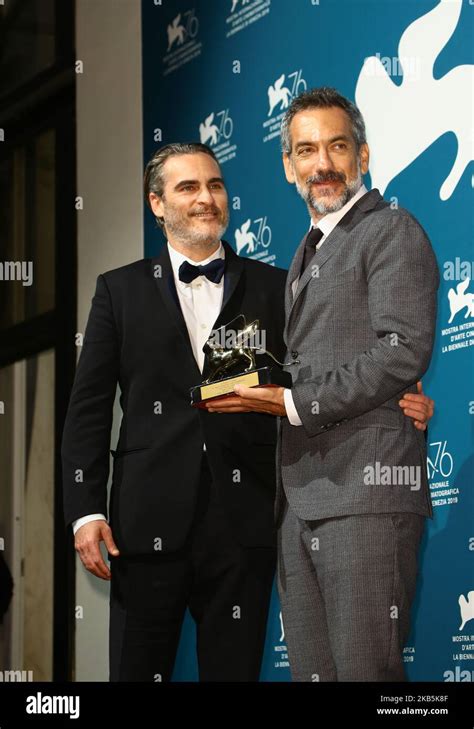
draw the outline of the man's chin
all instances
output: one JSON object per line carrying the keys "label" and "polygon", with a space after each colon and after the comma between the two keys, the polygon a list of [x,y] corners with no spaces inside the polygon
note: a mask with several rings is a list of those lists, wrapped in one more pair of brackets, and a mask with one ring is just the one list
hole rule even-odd
{"label": "man's chin", "polygon": [[201,223],[197,226],[193,227],[193,231],[189,231],[189,242],[193,243],[196,245],[210,246],[220,240],[224,234],[225,230],[220,224],[214,223],[206,226]]}
{"label": "man's chin", "polygon": [[313,196],[310,200],[310,204],[313,209],[320,214],[325,214],[338,211],[345,205],[345,196],[343,195],[336,196],[332,195],[324,196],[316,198]]}

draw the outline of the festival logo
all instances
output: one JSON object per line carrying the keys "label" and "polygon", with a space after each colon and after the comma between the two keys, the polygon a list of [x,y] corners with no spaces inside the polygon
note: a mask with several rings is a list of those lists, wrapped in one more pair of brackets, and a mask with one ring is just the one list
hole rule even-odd
{"label": "festival logo", "polygon": [[428,443],[427,472],[430,483],[430,488],[433,506],[435,507],[445,506],[458,503],[460,494],[458,486],[451,482],[454,466],[454,460],[452,455],[448,448],[448,444],[447,440]]}
{"label": "festival logo", "polygon": [[449,311],[448,326],[444,325],[441,331],[441,353],[445,354],[466,349],[474,345],[474,292],[470,291],[474,266],[473,262],[462,260],[458,256],[453,260],[445,261],[443,268],[443,277],[450,285],[447,292],[447,300]]}
{"label": "festival logo", "polygon": [[445,200],[450,198],[459,182],[464,171],[473,158],[472,131],[472,90],[474,83],[474,65],[457,66],[439,78],[435,78],[434,68],[437,58],[456,30],[462,7],[462,0],[441,0],[436,7],[410,24],[401,36],[398,50],[400,63],[403,67],[403,81],[399,84],[395,83],[378,55],[366,58],[357,81],[355,100],[365,119],[371,150],[371,164],[370,169],[372,185],[383,194],[391,182],[439,138],[449,132],[455,133],[457,141],[457,155],[450,171],[440,188],[440,199]]}
{"label": "festival logo", "polygon": [[209,145],[213,150],[220,164],[222,164],[236,157],[237,149],[237,145],[232,143],[232,137],[234,129],[234,124],[229,109],[225,109],[218,112],[211,112],[199,125],[200,143]]}
{"label": "festival logo", "polygon": [[229,14],[226,19],[226,24],[227,28],[226,35],[227,38],[234,36],[235,34],[245,30],[256,22],[262,19],[270,13],[271,5],[271,0],[228,0],[229,4]]}
{"label": "festival logo", "polygon": [[307,83],[303,76],[302,68],[288,73],[283,73],[272,83],[267,87],[268,105],[267,117],[263,124],[263,142],[265,143],[280,136],[281,124],[285,113],[294,98],[303,92],[307,90]]}
{"label": "festival logo", "polygon": [[270,226],[267,221],[267,216],[263,216],[255,219],[248,218],[236,229],[234,234],[236,249],[238,255],[244,254],[247,257],[275,265],[276,256],[271,254],[269,250],[272,238],[272,231]]}
{"label": "festival logo", "polygon": [[194,8],[186,11],[178,13],[167,26],[167,49],[163,61],[164,68],[163,75],[166,76],[198,57],[201,53],[202,49],[202,44],[198,39],[199,28],[200,24]]}

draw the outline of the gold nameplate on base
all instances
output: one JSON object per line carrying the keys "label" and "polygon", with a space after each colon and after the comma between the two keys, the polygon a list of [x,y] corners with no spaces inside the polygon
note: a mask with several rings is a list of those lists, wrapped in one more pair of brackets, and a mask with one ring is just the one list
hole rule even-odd
{"label": "gold nameplate on base", "polygon": [[241,384],[247,387],[270,386],[276,386],[291,387],[292,381],[291,375],[278,367],[266,366],[246,373],[244,372],[234,376],[227,377],[218,381],[207,384],[201,384],[190,389],[191,406],[204,408],[209,401],[215,399],[234,395],[234,385]]}

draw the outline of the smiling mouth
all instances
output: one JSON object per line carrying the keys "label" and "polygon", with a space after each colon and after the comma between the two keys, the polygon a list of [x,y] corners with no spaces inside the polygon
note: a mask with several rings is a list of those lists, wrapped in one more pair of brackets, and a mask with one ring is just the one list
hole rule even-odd
{"label": "smiling mouth", "polygon": [[211,218],[215,218],[217,217],[217,213],[214,213],[208,212],[206,213],[196,213],[192,214],[194,218],[195,217],[204,219]]}

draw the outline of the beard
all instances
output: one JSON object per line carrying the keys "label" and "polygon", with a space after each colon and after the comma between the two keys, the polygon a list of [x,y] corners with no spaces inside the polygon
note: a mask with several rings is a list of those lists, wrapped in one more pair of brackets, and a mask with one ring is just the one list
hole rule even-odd
{"label": "beard", "polygon": [[[228,226],[229,218],[229,213],[227,208],[222,210],[214,206],[201,207],[184,215],[181,209],[169,204],[165,204],[164,209],[164,222],[167,235],[172,234],[175,240],[183,245],[201,247],[211,247],[222,238]],[[194,225],[194,216],[198,213],[215,213],[217,216],[207,228],[199,229]]]}
{"label": "beard", "polygon": [[[339,210],[344,207],[360,188],[362,184],[362,177],[359,163],[357,177],[347,183],[345,174],[341,172],[321,172],[306,179],[305,187],[296,182],[297,191],[306,203],[308,207],[320,215],[325,215]],[[331,201],[320,198],[328,197],[332,194],[330,190],[323,191],[319,193],[320,197],[318,199],[311,191],[310,185],[324,182],[340,182],[344,183],[344,189],[336,198]]]}

